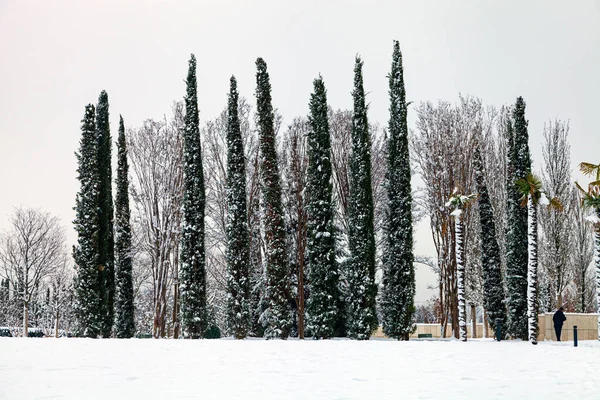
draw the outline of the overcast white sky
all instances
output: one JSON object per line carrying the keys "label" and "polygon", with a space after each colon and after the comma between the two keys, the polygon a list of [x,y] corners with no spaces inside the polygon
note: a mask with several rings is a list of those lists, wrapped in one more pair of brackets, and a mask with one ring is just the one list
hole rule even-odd
{"label": "overcast white sky", "polygon": [[[370,104],[370,120],[386,124],[388,118],[387,75],[390,65],[393,38],[399,40],[403,51],[407,99],[414,102],[443,99],[454,101],[460,93],[481,97],[487,104],[500,105],[512,103],[521,94],[527,102],[530,140],[536,169],[540,167],[542,127],[548,119],[570,119],[573,165],[581,161],[600,162],[600,101],[600,2],[596,1],[364,1],[198,1],[56,0],[50,1],[0,0],[0,229],[5,228],[12,207],[20,204],[43,208],[60,217],[68,229],[70,243],[77,238],[70,224],[77,188],[75,155],[85,103],[95,103],[102,88],[109,92],[112,133],[116,136],[119,112],[128,126],[138,126],[144,119],[168,113],[173,100],[182,98],[189,54],[194,52],[198,59],[198,91],[202,122],[215,117],[225,107],[230,74],[236,74],[241,94],[254,101],[255,57],[263,57],[268,63],[275,105],[289,122],[294,116],[305,115],[313,79],[321,72],[326,82],[329,103],[335,108],[351,108],[354,55],[360,53],[364,60],[364,82]],[[417,269],[417,301],[431,297],[425,286],[435,283],[435,277],[424,268]],[[427,224],[418,227],[416,251],[420,254],[434,254]]]}

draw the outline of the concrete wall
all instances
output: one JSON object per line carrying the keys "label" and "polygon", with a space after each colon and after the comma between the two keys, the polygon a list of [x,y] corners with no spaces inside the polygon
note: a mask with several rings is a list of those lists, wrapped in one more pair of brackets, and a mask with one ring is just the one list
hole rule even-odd
{"label": "concrete wall", "polygon": [[[441,338],[441,329],[439,324],[417,324],[417,330],[412,334],[411,334],[410,338],[418,338],[418,334],[431,334],[433,338]],[[378,330],[373,333],[372,337],[377,338],[386,338],[387,336],[382,332],[382,327],[379,327]],[[479,323],[476,330],[478,339],[483,337],[483,324]],[[452,332],[450,324],[447,328],[445,338],[452,337]],[[471,338],[472,325],[470,323],[467,328],[468,338]],[[492,336],[492,332],[488,330],[488,335]]]}
{"label": "concrete wall", "polygon": [[[561,336],[561,340],[566,341],[573,340],[573,327],[575,324],[578,328],[578,340],[598,340],[598,314],[565,313],[566,318],[567,318],[563,325]],[[554,313],[539,314],[539,327],[540,331],[538,336],[538,340],[556,340],[556,337],[552,320]]]}
{"label": "concrete wall", "polygon": [[[564,313],[567,319],[563,325],[561,336],[561,340],[566,341],[573,340],[573,325],[578,326],[578,340],[598,340],[598,314]],[[552,319],[553,313],[539,315],[539,330],[538,340],[556,340]],[[417,330],[409,337],[414,338],[418,338],[418,334],[431,334],[433,338],[441,338],[441,330],[439,324],[417,324]],[[385,338],[381,327],[371,335],[375,338]],[[483,324],[477,324],[477,338],[483,338]],[[445,337],[447,338],[452,336],[451,326],[448,325]],[[471,332],[472,324],[468,323],[468,339],[472,338]],[[492,329],[488,328],[487,337],[493,337],[494,333]]]}

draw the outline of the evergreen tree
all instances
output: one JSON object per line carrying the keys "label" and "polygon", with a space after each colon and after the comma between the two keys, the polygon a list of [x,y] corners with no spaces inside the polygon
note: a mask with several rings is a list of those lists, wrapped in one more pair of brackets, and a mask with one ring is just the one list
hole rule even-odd
{"label": "evergreen tree", "polygon": [[123,119],[120,115],[118,145],[117,191],[115,203],[116,207],[115,244],[116,255],[115,325],[115,333],[118,338],[131,338],[135,333],[132,270],[132,263],[131,248],[132,236],[130,222],[129,192],[128,170],[127,151]]}
{"label": "evergreen tree", "polygon": [[104,317],[101,301],[99,282],[99,219],[98,214],[100,198],[98,189],[100,185],[98,170],[98,144],[94,119],[95,115],[95,108],[91,104],[86,106],[84,119],[82,121],[82,136],[80,142],[80,151],[76,154],[78,162],[78,179],[80,183],[80,190],[77,195],[75,208],[76,216],[74,223],[78,236],[77,244],[72,250],[77,272],[75,280],[76,303],[75,308],[77,320],[77,335],[96,338],[102,333]]}
{"label": "evergreen tree", "polygon": [[495,328],[497,321],[504,327],[506,320],[506,308],[504,304],[505,297],[502,276],[502,272],[500,253],[500,248],[497,240],[494,215],[485,178],[485,173],[481,156],[480,147],[479,143],[475,147],[474,163],[476,190],[477,188],[479,203],[479,216],[481,232],[481,258],[483,285],[483,298],[484,306],[489,318],[490,324]]}
{"label": "evergreen tree", "polygon": [[205,256],[205,246],[204,242],[205,230],[204,218],[205,214],[205,194],[199,126],[196,74],[196,58],[192,53],[189,63],[189,68],[186,82],[187,92],[185,99],[186,110],[184,120],[184,184],[183,221],[180,258],[181,302],[182,321],[185,334],[192,338],[202,338],[207,327],[206,279]]}
{"label": "evergreen tree", "polygon": [[384,251],[384,284],[381,309],[383,318],[383,329],[386,335],[394,338],[408,340],[413,325],[415,286],[415,274],[413,262],[412,204],[411,181],[406,104],[402,60],[398,41],[394,41],[392,68],[389,78],[390,112],[386,186],[388,198],[386,214],[386,241]]}
{"label": "evergreen tree", "polygon": [[236,78],[232,76],[230,80],[230,91],[228,105],[227,140],[227,206],[228,210],[227,219],[227,249],[226,253],[227,263],[227,284],[228,290],[227,307],[228,325],[231,332],[236,338],[241,339],[246,337],[250,328],[250,287],[249,264],[250,264],[248,218],[246,199],[246,179],[245,162],[243,142],[238,115],[238,94]]}
{"label": "evergreen tree", "polygon": [[328,119],[328,110],[325,85],[320,77],[314,80],[314,92],[311,96],[309,105],[310,111],[309,120],[310,128],[307,139],[309,163],[307,172],[308,178],[307,191],[308,195],[307,250],[307,261],[310,292],[307,307],[307,327],[316,338],[329,338],[334,336],[339,316],[338,304],[340,296],[339,286],[339,272],[335,255],[334,208],[332,202],[332,189],[331,142]]}
{"label": "evergreen tree", "polygon": [[363,63],[357,55],[354,70],[355,75],[353,95],[354,103],[354,110],[352,128],[352,152],[350,162],[349,222],[348,239],[350,257],[347,274],[349,289],[348,309],[347,321],[348,335],[353,338],[362,340],[369,339],[372,332],[377,328],[378,322],[376,311],[376,303],[377,287],[375,283],[375,246],[374,223],[374,208],[371,178],[371,145],[363,85],[362,70]]}
{"label": "evergreen tree", "polygon": [[99,199],[99,241],[98,246],[100,267],[99,272],[100,298],[103,310],[102,334],[105,338],[111,336],[114,317],[114,296],[115,288],[114,257],[113,208],[112,189],[111,148],[112,143],[111,139],[109,121],[109,106],[107,93],[103,90],[100,94],[96,111],[96,125],[98,145],[98,149]]}
{"label": "evergreen tree", "polygon": [[506,267],[506,276],[508,295],[507,311],[508,315],[508,323],[507,332],[513,337],[528,340],[527,300],[528,242],[527,209],[520,207],[520,200],[521,196],[516,185],[517,180],[526,178],[531,172],[531,163],[528,140],[527,122],[525,118],[525,103],[522,97],[518,97],[513,112],[513,126],[508,128],[509,158],[509,169],[507,187],[508,208],[507,206],[508,221]]}
{"label": "evergreen tree", "polygon": [[266,252],[266,298],[268,302],[266,336],[270,338],[280,337],[285,340],[289,335],[292,323],[292,314],[290,308],[291,297],[289,280],[290,276],[286,246],[286,238],[285,223],[283,218],[282,191],[280,181],[275,140],[274,115],[271,96],[271,87],[266,63],[261,57],[256,60],[257,72],[257,87],[256,91],[258,124],[261,159],[261,181]]}

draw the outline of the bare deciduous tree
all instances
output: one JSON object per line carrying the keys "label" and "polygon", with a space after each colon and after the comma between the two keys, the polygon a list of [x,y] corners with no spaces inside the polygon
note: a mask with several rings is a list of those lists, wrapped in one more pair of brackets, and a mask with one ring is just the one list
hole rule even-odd
{"label": "bare deciduous tree", "polygon": [[[134,173],[131,188],[135,211],[134,218],[134,228],[140,236],[139,247],[137,253],[148,260],[152,278],[153,308],[153,334],[155,338],[164,337],[167,333],[168,290],[173,283],[175,305],[173,315],[177,318],[178,266],[178,249],[180,233],[183,178],[182,165],[183,143],[182,139],[183,119],[183,103],[174,103],[173,116],[170,121],[162,121],[146,120],[141,128],[129,130],[128,141],[129,154]],[[178,335],[178,319],[174,323],[174,336]]]}
{"label": "bare deciduous tree", "polygon": [[[441,324],[444,335],[447,324],[451,321],[454,334],[458,338],[458,294],[456,269],[454,221],[445,205],[455,188],[462,192],[474,192],[474,171],[470,164],[474,154],[476,138],[486,144],[483,148],[493,148],[493,144],[487,144],[494,137],[491,132],[496,116],[494,108],[485,108],[479,99],[461,96],[456,107],[442,100],[436,105],[424,103],[417,107],[417,130],[412,134],[411,149],[412,157],[416,165],[416,170],[423,182],[423,186],[416,197],[416,203],[430,219],[430,225],[438,259],[437,264],[440,276],[439,283],[439,296],[442,313]],[[473,302],[480,302],[481,280],[481,268],[477,254],[479,237],[477,226],[477,205],[466,210],[464,216],[465,231],[467,298]],[[491,162],[490,158],[486,158],[486,163]]]}
{"label": "bare deciduous tree", "polygon": [[544,165],[542,172],[542,179],[543,185],[549,196],[558,198],[564,205],[565,211],[548,208],[541,208],[539,221],[541,226],[540,249],[540,259],[541,273],[547,275],[550,288],[547,299],[540,299],[540,303],[546,305],[546,312],[562,306],[563,293],[573,278],[573,272],[571,254],[571,242],[572,218],[569,218],[572,203],[570,199],[572,190],[571,173],[570,146],[568,142],[569,125],[565,122],[557,120],[545,125],[543,135],[544,139],[542,148]]}
{"label": "bare deciduous tree", "polygon": [[48,213],[38,209],[23,207],[15,208],[10,220],[11,228],[0,236],[0,262],[2,266],[2,274],[9,282],[15,298],[23,305],[23,327],[24,337],[28,334],[30,304],[43,282],[50,278],[64,259],[66,251],[65,243],[66,239],[65,231],[57,217],[53,217]]}

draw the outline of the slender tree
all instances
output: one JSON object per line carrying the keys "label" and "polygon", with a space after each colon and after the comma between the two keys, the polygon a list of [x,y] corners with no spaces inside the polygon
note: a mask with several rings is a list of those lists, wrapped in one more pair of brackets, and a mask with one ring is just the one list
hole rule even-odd
{"label": "slender tree", "polygon": [[309,104],[310,112],[309,119],[310,129],[308,135],[308,154],[309,158],[307,191],[309,195],[308,210],[307,254],[310,288],[310,296],[307,309],[308,328],[316,338],[329,338],[334,336],[339,314],[338,305],[340,296],[339,287],[339,273],[335,253],[334,209],[332,201],[332,189],[331,139],[329,129],[328,110],[325,85],[321,76],[313,81],[314,89]]}
{"label": "slender tree", "polygon": [[513,122],[508,127],[507,132],[509,148],[509,170],[507,182],[507,193],[508,203],[507,207],[508,221],[506,266],[508,326],[507,330],[510,335],[524,340],[528,340],[527,299],[528,288],[527,279],[528,251],[527,244],[528,229],[527,225],[528,217],[526,208],[520,207],[520,200],[521,196],[515,182],[528,176],[531,172],[531,163],[528,140],[527,122],[525,118],[525,103],[522,97],[519,97],[513,110]]}
{"label": "slender tree", "polygon": [[76,304],[75,309],[77,320],[77,327],[76,332],[78,336],[97,337],[102,334],[103,320],[104,315],[101,301],[99,281],[100,260],[99,249],[99,218],[98,213],[100,200],[98,189],[100,185],[98,170],[98,144],[94,119],[95,115],[95,107],[91,104],[86,106],[81,128],[82,132],[79,151],[76,155],[78,162],[78,179],[80,183],[80,189],[77,195],[75,208],[76,216],[74,223],[78,236],[77,245],[73,248],[73,253],[77,274],[75,281]]}
{"label": "slender tree", "polygon": [[112,192],[111,148],[112,144],[109,122],[109,105],[107,92],[103,90],[100,94],[96,111],[96,126],[98,145],[97,162],[98,166],[99,184],[98,190],[99,194],[99,221],[98,230],[99,240],[98,244],[99,258],[99,279],[101,303],[103,309],[102,336],[111,337],[114,317],[115,274],[114,267],[114,241],[113,224],[114,214]]}
{"label": "slender tree", "polygon": [[594,228],[593,232],[594,242],[594,261],[596,277],[596,304],[598,316],[598,337],[600,341],[600,164],[594,164],[584,162],[580,164],[580,170],[586,175],[594,177],[595,180],[588,184],[588,190],[584,190],[578,183],[576,184],[581,193],[582,199],[582,204],[584,207],[592,210],[593,214],[587,217],[587,220],[592,223]]}
{"label": "slender tree", "polygon": [[246,200],[246,178],[244,149],[238,114],[238,94],[236,78],[232,76],[230,80],[230,91],[228,103],[227,136],[227,227],[227,285],[228,289],[227,306],[227,311],[229,329],[236,338],[242,339],[247,336],[250,326],[250,315],[249,236],[247,221],[248,216]]}
{"label": "slender tree", "polygon": [[413,263],[412,203],[410,163],[407,121],[407,109],[403,75],[402,56],[398,41],[394,41],[392,68],[389,77],[390,110],[386,188],[388,193],[386,216],[386,241],[384,249],[384,284],[382,300],[383,330],[390,337],[407,340],[413,327],[415,284],[415,273]]}
{"label": "slender tree", "polygon": [[521,206],[526,206],[528,213],[528,290],[527,294],[528,314],[528,328],[529,340],[533,345],[537,344],[537,338],[539,330],[538,321],[538,205],[549,206],[558,209],[562,207],[561,203],[555,197],[550,201],[542,190],[542,183],[539,178],[530,174],[524,179],[520,179],[517,183],[518,190],[521,194]]}
{"label": "slender tree", "polygon": [[372,332],[377,328],[378,322],[376,311],[376,303],[377,287],[375,283],[375,248],[373,195],[371,181],[371,144],[363,84],[362,70],[363,62],[357,55],[354,70],[354,88],[353,92],[354,110],[352,129],[352,153],[350,161],[349,225],[348,238],[350,257],[347,274],[350,298],[348,300],[348,335],[353,338],[363,340],[368,340]]}
{"label": "slender tree", "polygon": [[461,341],[467,341],[467,325],[466,308],[465,285],[465,269],[466,265],[465,252],[465,237],[463,215],[465,207],[476,198],[476,195],[460,195],[455,187],[452,196],[446,206],[454,209],[451,214],[455,220],[455,247],[457,278],[458,310],[460,337]]}
{"label": "slender tree", "polygon": [[186,82],[187,92],[185,99],[184,163],[184,191],[180,265],[182,323],[185,334],[192,338],[202,338],[207,327],[206,276],[204,236],[205,194],[199,126],[196,74],[196,58],[192,53],[189,63],[189,68]]}
{"label": "slender tree", "polygon": [[266,63],[261,57],[256,60],[257,72],[257,87],[256,92],[259,136],[261,159],[260,165],[261,169],[263,205],[264,209],[263,220],[266,245],[266,296],[268,304],[267,328],[265,332],[266,336],[272,338],[279,337],[285,340],[289,335],[292,319],[290,307],[289,270],[286,246],[286,238],[285,225],[283,217],[282,194],[279,174],[275,140],[274,113],[272,105],[270,81]]}
{"label": "slender tree", "polygon": [[132,235],[130,221],[129,188],[127,151],[123,119],[120,115],[118,142],[117,141],[118,153],[117,180],[116,181],[117,189],[115,205],[116,206],[115,241],[116,258],[115,279],[116,290],[115,295],[115,335],[119,338],[130,338],[135,334],[133,282],[132,273]]}
{"label": "slender tree", "polygon": [[475,150],[474,164],[476,189],[478,194],[481,245],[481,260],[483,280],[483,295],[484,307],[487,312],[490,322],[494,327],[499,323],[504,326],[506,319],[506,308],[504,304],[505,297],[502,276],[502,271],[500,249],[496,235],[496,225],[492,206],[485,177],[486,176],[483,165],[479,142]]}

